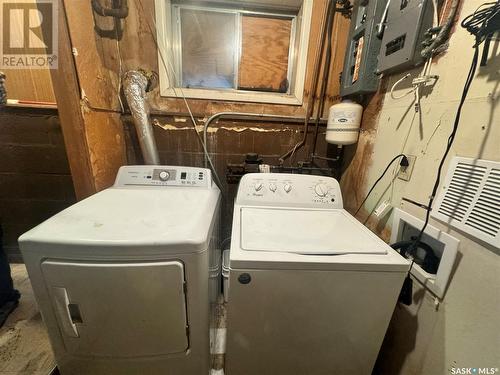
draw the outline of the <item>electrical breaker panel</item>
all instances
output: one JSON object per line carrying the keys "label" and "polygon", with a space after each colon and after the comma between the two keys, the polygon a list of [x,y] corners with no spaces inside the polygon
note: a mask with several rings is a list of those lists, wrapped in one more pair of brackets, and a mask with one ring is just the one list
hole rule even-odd
{"label": "electrical breaker panel", "polygon": [[378,24],[382,21],[383,14],[388,0],[355,0],[353,6],[353,11],[351,25],[349,34],[341,81],[341,88],[340,92],[341,96],[345,96],[359,94],[367,94],[377,91],[379,81],[379,77],[376,73],[377,63],[377,59],[381,45],[381,40],[377,35],[376,29]]}
{"label": "electrical breaker panel", "polygon": [[421,56],[421,51],[423,47],[422,43],[425,37],[425,33],[432,27],[433,19],[433,8],[431,0],[390,0],[380,53],[378,60],[378,73],[392,73],[403,70],[412,68],[424,62],[424,60]]}

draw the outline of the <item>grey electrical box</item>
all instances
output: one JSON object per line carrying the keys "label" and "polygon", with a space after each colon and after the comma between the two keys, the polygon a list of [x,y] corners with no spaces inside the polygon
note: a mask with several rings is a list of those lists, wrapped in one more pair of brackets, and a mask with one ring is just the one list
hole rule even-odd
{"label": "grey electrical box", "polygon": [[431,0],[390,0],[380,53],[378,60],[378,73],[391,73],[412,68],[424,62],[421,53],[423,47],[422,43],[425,37],[425,33],[432,27],[433,19],[433,8]]}
{"label": "grey electrical box", "polygon": [[354,0],[352,18],[347,44],[347,47],[342,75],[340,92],[341,96],[372,93],[378,90],[379,78],[376,73],[377,63],[377,59],[381,45],[381,40],[376,35],[376,27],[381,21],[387,0]]}

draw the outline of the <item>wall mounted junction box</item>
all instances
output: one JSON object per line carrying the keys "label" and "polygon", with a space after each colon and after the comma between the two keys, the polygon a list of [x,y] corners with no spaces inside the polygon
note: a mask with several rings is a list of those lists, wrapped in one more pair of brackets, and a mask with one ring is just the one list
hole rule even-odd
{"label": "wall mounted junction box", "polygon": [[424,62],[421,53],[426,32],[432,27],[434,11],[432,3],[432,0],[390,0],[380,53],[378,60],[378,67],[377,72],[386,74],[408,69],[412,68]]}
{"label": "wall mounted junction box", "polygon": [[377,38],[376,32],[377,24],[381,22],[387,0],[355,0],[353,6],[353,11],[342,75],[340,93],[343,97],[351,95],[372,93],[377,91],[379,83],[379,77],[376,73],[377,63],[377,57],[379,53],[381,45],[381,39]]}

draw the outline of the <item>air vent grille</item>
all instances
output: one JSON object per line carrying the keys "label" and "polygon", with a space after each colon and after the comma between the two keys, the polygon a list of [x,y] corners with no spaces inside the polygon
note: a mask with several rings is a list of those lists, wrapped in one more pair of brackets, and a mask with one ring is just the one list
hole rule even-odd
{"label": "air vent grille", "polygon": [[432,212],[432,216],[448,223],[455,227],[500,249],[500,162],[455,157],[452,161],[442,190],[438,196]]}

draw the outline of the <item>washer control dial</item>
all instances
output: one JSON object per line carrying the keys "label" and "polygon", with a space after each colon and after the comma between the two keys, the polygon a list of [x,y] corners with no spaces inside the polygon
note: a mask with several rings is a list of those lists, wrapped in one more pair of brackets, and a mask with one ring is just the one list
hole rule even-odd
{"label": "washer control dial", "polygon": [[317,196],[324,197],[328,194],[328,188],[325,184],[321,183],[320,183],[316,185],[314,189]]}
{"label": "washer control dial", "polygon": [[292,185],[288,183],[287,182],[284,186],[284,190],[287,194],[288,193],[292,190]]}
{"label": "washer control dial", "polygon": [[263,187],[263,186],[262,182],[259,182],[255,183],[254,187],[255,191],[260,191]]}
{"label": "washer control dial", "polygon": [[170,176],[170,173],[167,171],[160,171],[158,176],[161,181],[165,181],[169,180]]}
{"label": "washer control dial", "polygon": [[277,185],[274,183],[270,183],[269,186],[269,190],[272,192],[276,192],[277,188]]}

